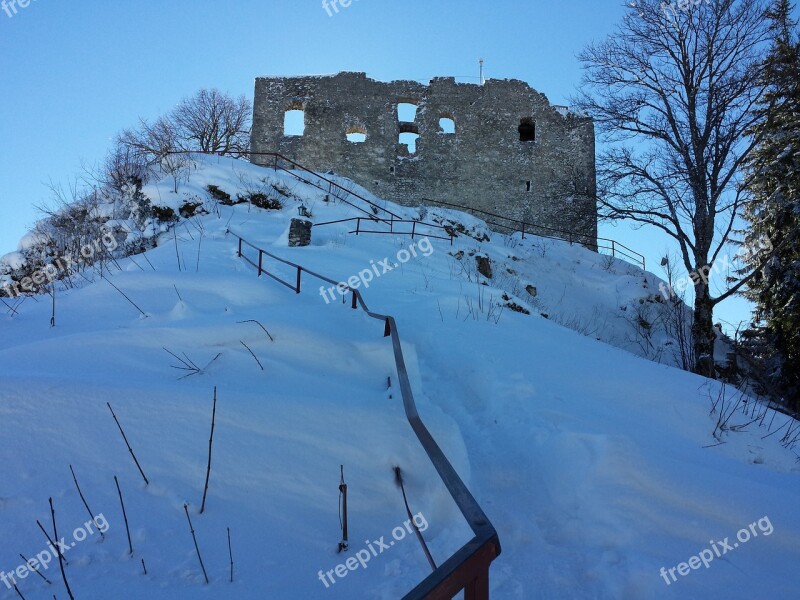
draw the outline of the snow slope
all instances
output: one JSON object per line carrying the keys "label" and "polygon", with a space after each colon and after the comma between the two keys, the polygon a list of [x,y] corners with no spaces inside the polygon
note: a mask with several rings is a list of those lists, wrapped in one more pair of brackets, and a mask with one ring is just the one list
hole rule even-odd
{"label": "snow slope", "polygon": [[[202,198],[212,212],[161,234],[158,248],[119,262],[103,279],[86,271],[89,282],[57,294],[56,327],[51,329],[49,297],[25,301],[12,316],[0,316],[0,456],[5,472],[0,488],[0,572],[9,573],[47,547],[35,520],[50,524],[48,498],[53,497],[61,536],[68,538],[89,519],[68,470],[72,464],[90,507],[109,523],[104,541],[94,534],[68,551],[66,572],[75,598],[399,598],[430,571],[412,534],[328,586],[318,577],[401,526],[407,518],[391,467],[402,466],[413,512],[419,513],[434,557],[441,562],[471,536],[404,418],[390,348],[380,324],[338,302],[327,303],[310,280],[300,296],[262,276],[238,257],[232,231],[279,255],[342,281],[388,258],[393,267],[362,291],[370,307],[396,316],[421,416],[498,530],[504,552],[492,567],[493,598],[797,598],[796,566],[800,557],[797,455],[779,443],[785,418],[768,413],[763,422],[713,437],[717,416],[708,414],[720,385],[592,339],[597,336],[636,351],[620,309],[655,291],[657,278],[566,243],[489,235],[491,242],[460,235],[453,244],[434,239],[401,265],[397,254],[413,242],[404,236],[349,235],[347,223],[316,228],[309,248],[287,248],[287,229],[299,203],[288,198],[282,211],[264,211],[247,205],[213,207],[204,191],[209,182],[232,194],[259,177],[282,183],[311,210],[317,223],[356,215],[347,205],[323,202],[319,191],[272,171],[225,159],[198,159],[188,182],[172,195],[172,180],[144,189],[153,202],[177,208],[189,198]],[[756,536],[730,551],[668,584],[659,573],[736,534],[753,522]],[[54,583],[49,586],[34,574],[18,582],[26,599],[67,597],[56,564],[42,572]],[[349,490],[350,552],[337,555],[339,467],[343,463]],[[206,512],[198,515],[205,474],[214,386],[218,395],[213,462]],[[105,404],[110,401],[151,484],[146,487]],[[205,586],[183,507],[187,502],[211,584]],[[135,554],[130,557],[114,476],[120,477]],[[476,274],[473,253],[492,257],[495,275],[490,282]],[[475,232],[485,232],[479,220],[436,209],[427,218],[457,218]],[[194,361],[204,372],[189,376],[165,349]],[[231,530],[235,581],[229,583],[227,528]],[[510,301],[529,309],[530,316],[502,307]],[[584,336],[555,322],[580,323]],[[751,419],[737,411],[730,424],[745,424]],[[291,279],[293,272],[271,263],[274,272]],[[0,598],[19,597],[0,582]],[[392,206],[394,211],[412,216],[416,210]]]}

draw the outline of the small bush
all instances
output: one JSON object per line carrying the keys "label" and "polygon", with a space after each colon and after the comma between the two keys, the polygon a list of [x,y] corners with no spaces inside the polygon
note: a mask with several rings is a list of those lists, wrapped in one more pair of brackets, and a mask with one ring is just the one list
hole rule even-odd
{"label": "small bush", "polygon": [[178,220],[177,216],[174,210],[169,207],[153,206],[152,211],[153,217],[159,221],[164,222],[173,222]]}
{"label": "small bush", "polygon": [[208,185],[206,189],[211,197],[216,200],[221,204],[230,206],[235,204],[230,195],[215,185]]}
{"label": "small bush", "polygon": [[239,195],[238,198],[240,202],[249,202],[256,207],[268,210],[279,210],[283,208],[282,204],[279,200],[271,198],[265,194],[260,192],[253,193],[250,193],[246,195]]}
{"label": "small bush", "polygon": [[197,202],[187,201],[180,207],[179,212],[181,217],[186,218],[190,218],[194,216],[199,215],[208,214],[208,211],[205,210],[202,205],[202,202]]}

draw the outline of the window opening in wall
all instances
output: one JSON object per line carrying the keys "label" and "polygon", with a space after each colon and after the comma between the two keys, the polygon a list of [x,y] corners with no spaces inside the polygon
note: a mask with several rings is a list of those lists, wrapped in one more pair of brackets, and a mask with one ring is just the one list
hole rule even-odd
{"label": "window opening in wall", "polygon": [[518,130],[519,131],[520,141],[525,142],[531,142],[535,141],[536,134],[536,130],[535,123],[532,118],[523,118],[520,122]]}
{"label": "window opening in wall", "polygon": [[354,143],[365,143],[367,135],[366,130],[362,127],[351,127],[346,130],[346,138],[349,142]]}
{"label": "window opening in wall", "polygon": [[284,136],[303,136],[305,129],[305,113],[301,106],[294,106],[296,107],[291,107],[286,111],[284,119]]}
{"label": "window opening in wall", "polygon": [[398,121],[403,122],[413,122],[416,120],[417,108],[418,108],[416,104],[405,102],[399,102],[397,106]]}
{"label": "window opening in wall", "polygon": [[532,182],[530,181],[526,181],[526,192],[531,192],[532,190]]}
{"label": "window opening in wall", "polygon": [[440,133],[447,134],[455,134],[455,122],[452,116],[444,115],[439,120],[439,127]]}
{"label": "window opening in wall", "polygon": [[416,145],[419,135],[415,133],[400,133],[398,143],[401,144],[405,144],[408,148],[409,154],[416,154]]}

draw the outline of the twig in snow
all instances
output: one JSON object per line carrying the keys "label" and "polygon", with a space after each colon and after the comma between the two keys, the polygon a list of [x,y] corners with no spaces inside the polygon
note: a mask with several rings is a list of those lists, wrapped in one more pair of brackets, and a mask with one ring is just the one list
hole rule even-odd
{"label": "twig in snow", "polygon": [[183,355],[184,359],[180,357],[166,348],[162,347],[164,350],[178,360],[183,366],[170,365],[171,367],[180,370],[189,371],[188,374],[180,378],[181,379],[194,375],[204,373],[206,369],[220,357],[222,353],[219,353],[203,368],[198,367],[184,352]]}
{"label": "twig in snow", "polygon": [[256,361],[260,367],[263,372],[264,368],[262,364],[258,358],[252,350],[245,342],[240,340],[240,342],[250,353]]}
{"label": "twig in snow", "polygon": [[213,437],[215,426],[216,407],[217,399],[217,389],[215,385],[214,390],[211,430],[209,441],[208,458],[207,471],[202,501],[200,510],[200,514],[204,513],[207,494],[209,485],[212,456]]}
{"label": "twig in snow", "polygon": [[255,323],[261,327],[262,329],[267,335],[272,342],[274,342],[274,339],[264,326],[258,321],[256,320],[245,320],[247,321],[242,321],[238,322],[239,324],[248,323]]}
{"label": "twig in snow", "polygon": [[195,531],[192,524],[188,509],[188,504],[185,503],[184,506],[185,512],[190,526],[190,530],[192,535],[196,551],[206,584],[208,584],[209,580],[206,572],[200,552],[196,537]]}
{"label": "twig in snow", "polygon": [[125,524],[129,546],[129,555],[133,556],[134,552],[132,547],[132,543],[126,511],[122,495],[117,476],[115,474],[114,479],[115,483],[118,493],[121,505],[122,512]]}
{"label": "twig in snow", "polygon": [[132,305],[147,319],[147,314],[121,290],[115,285],[111,282],[109,278],[103,278],[116,290]]}
{"label": "twig in snow", "polygon": [[146,485],[149,485],[149,480],[145,475],[141,466],[131,447],[118,419],[117,418],[109,402],[106,403],[120,431],[128,449],[138,469],[144,480]]}
{"label": "twig in snow", "polygon": [[52,582],[41,573],[25,556],[20,553],[19,555],[28,567],[32,570],[49,585],[52,585]]}
{"label": "twig in snow", "polygon": [[147,256],[146,252],[144,252],[143,254],[142,252],[142,257],[145,258],[145,259],[151,267],[153,271],[156,271],[156,269],[152,263]]}
{"label": "twig in snow", "polygon": [[13,588],[18,596],[23,600],[27,600],[25,598],[20,591],[17,586],[15,582],[13,585]]}
{"label": "twig in snow", "polygon": [[[60,547],[58,549],[59,565],[64,583],[70,600],[74,600],[74,598],[69,585],[64,568],[64,563],[65,561],[62,553]],[[57,541],[59,539],[57,531],[55,513],[52,496],[49,501],[53,526],[54,536]]]}
{"label": "twig in snow", "polygon": [[88,512],[91,519],[100,534],[102,539],[104,539],[104,533],[98,525],[95,519],[94,514],[91,510],[82,492],[72,465],[68,465],[72,474],[74,482],[78,491],[80,498]]}
{"label": "twig in snow", "polygon": [[230,565],[230,582],[233,583],[234,579],[234,563],[232,555],[231,537],[230,532],[230,528],[227,528],[227,538],[229,551]]}
{"label": "twig in snow", "polygon": [[[60,550],[60,546],[57,546],[53,541],[48,533],[38,519],[36,522],[39,527],[46,537],[50,546],[54,553],[61,554]],[[69,564],[66,558],[64,557],[65,564]]]}

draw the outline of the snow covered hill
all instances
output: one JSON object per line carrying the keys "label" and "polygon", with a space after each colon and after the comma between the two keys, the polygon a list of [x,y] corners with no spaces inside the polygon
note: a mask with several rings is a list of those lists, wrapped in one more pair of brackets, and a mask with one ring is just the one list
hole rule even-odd
{"label": "snow covered hill", "polygon": [[[403,467],[411,507],[435,558],[441,562],[472,536],[404,418],[391,353],[380,324],[342,303],[338,292],[309,286],[299,295],[257,272],[237,255],[232,231],[275,254],[343,282],[367,270],[377,274],[362,291],[371,308],[396,316],[421,417],[497,528],[504,552],[492,567],[492,598],[797,598],[796,566],[800,557],[800,516],[797,509],[799,467],[796,450],[781,443],[792,425],[785,417],[737,402],[736,391],[673,368],[672,338],[634,325],[658,307],[659,279],[628,264],[561,242],[495,234],[474,217],[428,208],[426,220],[458,221],[468,233],[450,242],[427,237],[349,234],[351,222],[313,228],[310,247],[288,248],[288,226],[302,203],[316,224],[356,216],[357,211],[282,173],[223,158],[200,158],[176,195],[171,178],[142,190],[156,205],[175,210],[198,203],[207,211],[167,229],[106,210],[117,242],[158,239],[156,249],[108,264],[102,279],[89,268],[57,293],[54,329],[49,296],[26,300],[0,317],[0,453],[5,475],[0,486],[0,598],[17,598],[9,573],[26,599],[67,597],[56,561],[40,571],[53,585],[20,566],[48,549],[36,521],[51,527],[48,499],[53,498],[60,535],[68,544],[66,574],[75,599],[138,598],[400,598],[430,571],[413,534],[401,535],[407,515],[391,468]],[[220,204],[208,196],[208,184],[234,197],[260,185],[279,191],[282,210]],[[338,555],[340,464],[347,478],[351,551]],[[337,577],[335,567],[382,537],[395,542],[364,564]],[[214,387],[217,401],[213,464],[205,514],[198,514],[205,478]],[[146,486],[105,403],[112,406],[150,483]],[[210,584],[204,582],[183,505],[187,503]],[[134,552],[131,558],[115,475],[122,489]],[[72,480],[71,464],[97,522],[92,523]],[[491,258],[492,279],[477,273],[476,256]],[[293,272],[271,261],[266,268],[290,280]],[[419,210],[390,206],[398,215],[419,216]],[[14,253],[5,263],[17,269],[25,256]],[[198,366],[200,372],[185,371],[179,357]],[[721,431],[717,426],[720,412],[732,414]],[[230,584],[229,529],[235,567]]]}

